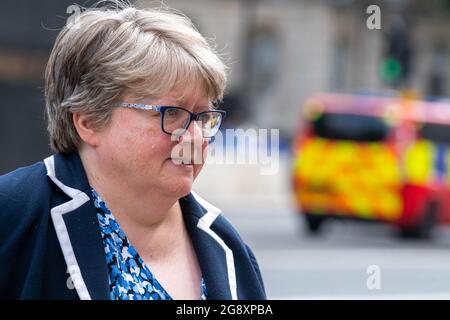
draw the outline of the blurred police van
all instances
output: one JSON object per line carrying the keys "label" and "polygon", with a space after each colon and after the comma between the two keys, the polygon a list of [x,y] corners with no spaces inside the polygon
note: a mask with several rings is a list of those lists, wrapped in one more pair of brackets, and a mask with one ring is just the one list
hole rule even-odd
{"label": "blurred police van", "polygon": [[378,221],[396,225],[404,236],[430,237],[434,226],[438,224],[450,222],[450,104],[446,102],[430,102],[403,98],[356,95],[328,94],[318,94],[307,100],[302,109],[302,117],[298,132],[294,140],[294,156],[292,176],[293,193],[300,214],[304,216],[308,230],[313,233],[319,233],[323,222],[330,218],[339,218]]}

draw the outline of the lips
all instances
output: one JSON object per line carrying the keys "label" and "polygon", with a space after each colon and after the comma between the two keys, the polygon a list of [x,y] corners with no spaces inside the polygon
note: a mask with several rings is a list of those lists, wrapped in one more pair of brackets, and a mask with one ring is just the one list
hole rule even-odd
{"label": "lips", "polygon": [[168,160],[172,161],[174,164],[181,165],[181,164],[184,165],[193,165],[193,161],[191,160],[184,159],[178,158],[168,158]]}

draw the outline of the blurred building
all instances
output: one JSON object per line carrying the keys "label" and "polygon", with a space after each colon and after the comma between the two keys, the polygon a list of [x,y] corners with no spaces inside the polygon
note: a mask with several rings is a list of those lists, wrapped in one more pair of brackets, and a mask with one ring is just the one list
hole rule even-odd
{"label": "blurred building", "polygon": [[[219,51],[224,53],[231,69],[227,100],[234,109],[230,110],[233,120],[248,122],[256,127],[280,128],[282,135],[289,137],[295,130],[300,105],[305,98],[317,91],[356,92],[380,92],[385,89],[413,88],[421,95],[450,96],[450,1],[445,0],[427,1],[398,0],[374,1],[331,0],[327,1],[297,0],[166,0],[165,4],[185,12],[194,22],[202,33],[216,41]],[[404,33],[393,35],[403,48],[402,60],[407,60],[408,73],[394,84],[383,80],[383,61],[388,50],[390,32],[396,32],[398,26]],[[365,24],[370,15],[365,12],[370,4],[377,4],[381,10],[381,29],[369,30]],[[156,1],[145,0],[137,2],[142,6],[155,6]]]}
{"label": "blurred building", "polygon": [[53,44],[59,31],[66,22],[68,16],[68,7],[74,2],[67,0],[41,0],[37,1],[25,0],[17,0],[13,1],[2,1],[0,13],[0,175],[19,166],[28,165],[49,155],[50,151],[47,140],[46,125],[44,117],[44,107],[43,82],[45,66]]}
{"label": "blurred building", "polygon": [[[289,138],[296,128],[300,105],[305,98],[317,91],[335,91],[339,92],[378,91],[388,88],[411,87],[423,95],[450,96],[450,0],[388,0],[382,1],[350,0],[164,0],[164,4],[185,12],[206,37],[214,38],[230,69],[227,95],[223,105],[229,110],[228,126],[234,125],[281,129],[280,136]],[[19,166],[38,160],[49,154],[44,118],[43,77],[46,61],[58,32],[73,12],[73,0],[17,0],[2,2],[0,19],[0,174]],[[400,47],[402,60],[408,60],[408,75],[395,84],[386,82],[380,75],[380,69],[385,58],[390,32],[398,21],[404,26],[402,39],[409,39]],[[366,25],[367,7],[375,3],[381,7],[381,30],[369,30]],[[134,2],[143,7],[161,7],[161,1],[139,0]],[[92,2],[82,0],[81,4],[88,6]]]}

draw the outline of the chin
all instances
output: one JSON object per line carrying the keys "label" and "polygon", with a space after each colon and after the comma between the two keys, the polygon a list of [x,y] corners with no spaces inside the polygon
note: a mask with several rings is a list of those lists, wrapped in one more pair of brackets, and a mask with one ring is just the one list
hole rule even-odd
{"label": "chin", "polygon": [[168,193],[179,198],[183,197],[187,195],[191,192],[192,188],[192,180],[187,181],[187,179],[181,179],[174,181],[176,183],[172,185],[167,187],[166,189]]}

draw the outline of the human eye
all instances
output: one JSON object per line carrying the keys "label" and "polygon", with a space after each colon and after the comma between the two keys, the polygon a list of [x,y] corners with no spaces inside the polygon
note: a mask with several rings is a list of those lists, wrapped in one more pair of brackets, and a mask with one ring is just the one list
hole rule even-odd
{"label": "human eye", "polygon": [[181,112],[181,110],[176,108],[170,108],[166,110],[166,116],[175,118],[179,116],[180,116]]}
{"label": "human eye", "polygon": [[199,117],[201,121],[205,123],[205,122],[209,122],[211,120],[212,114],[213,113],[206,111],[208,112],[204,112],[200,114],[200,117]]}

